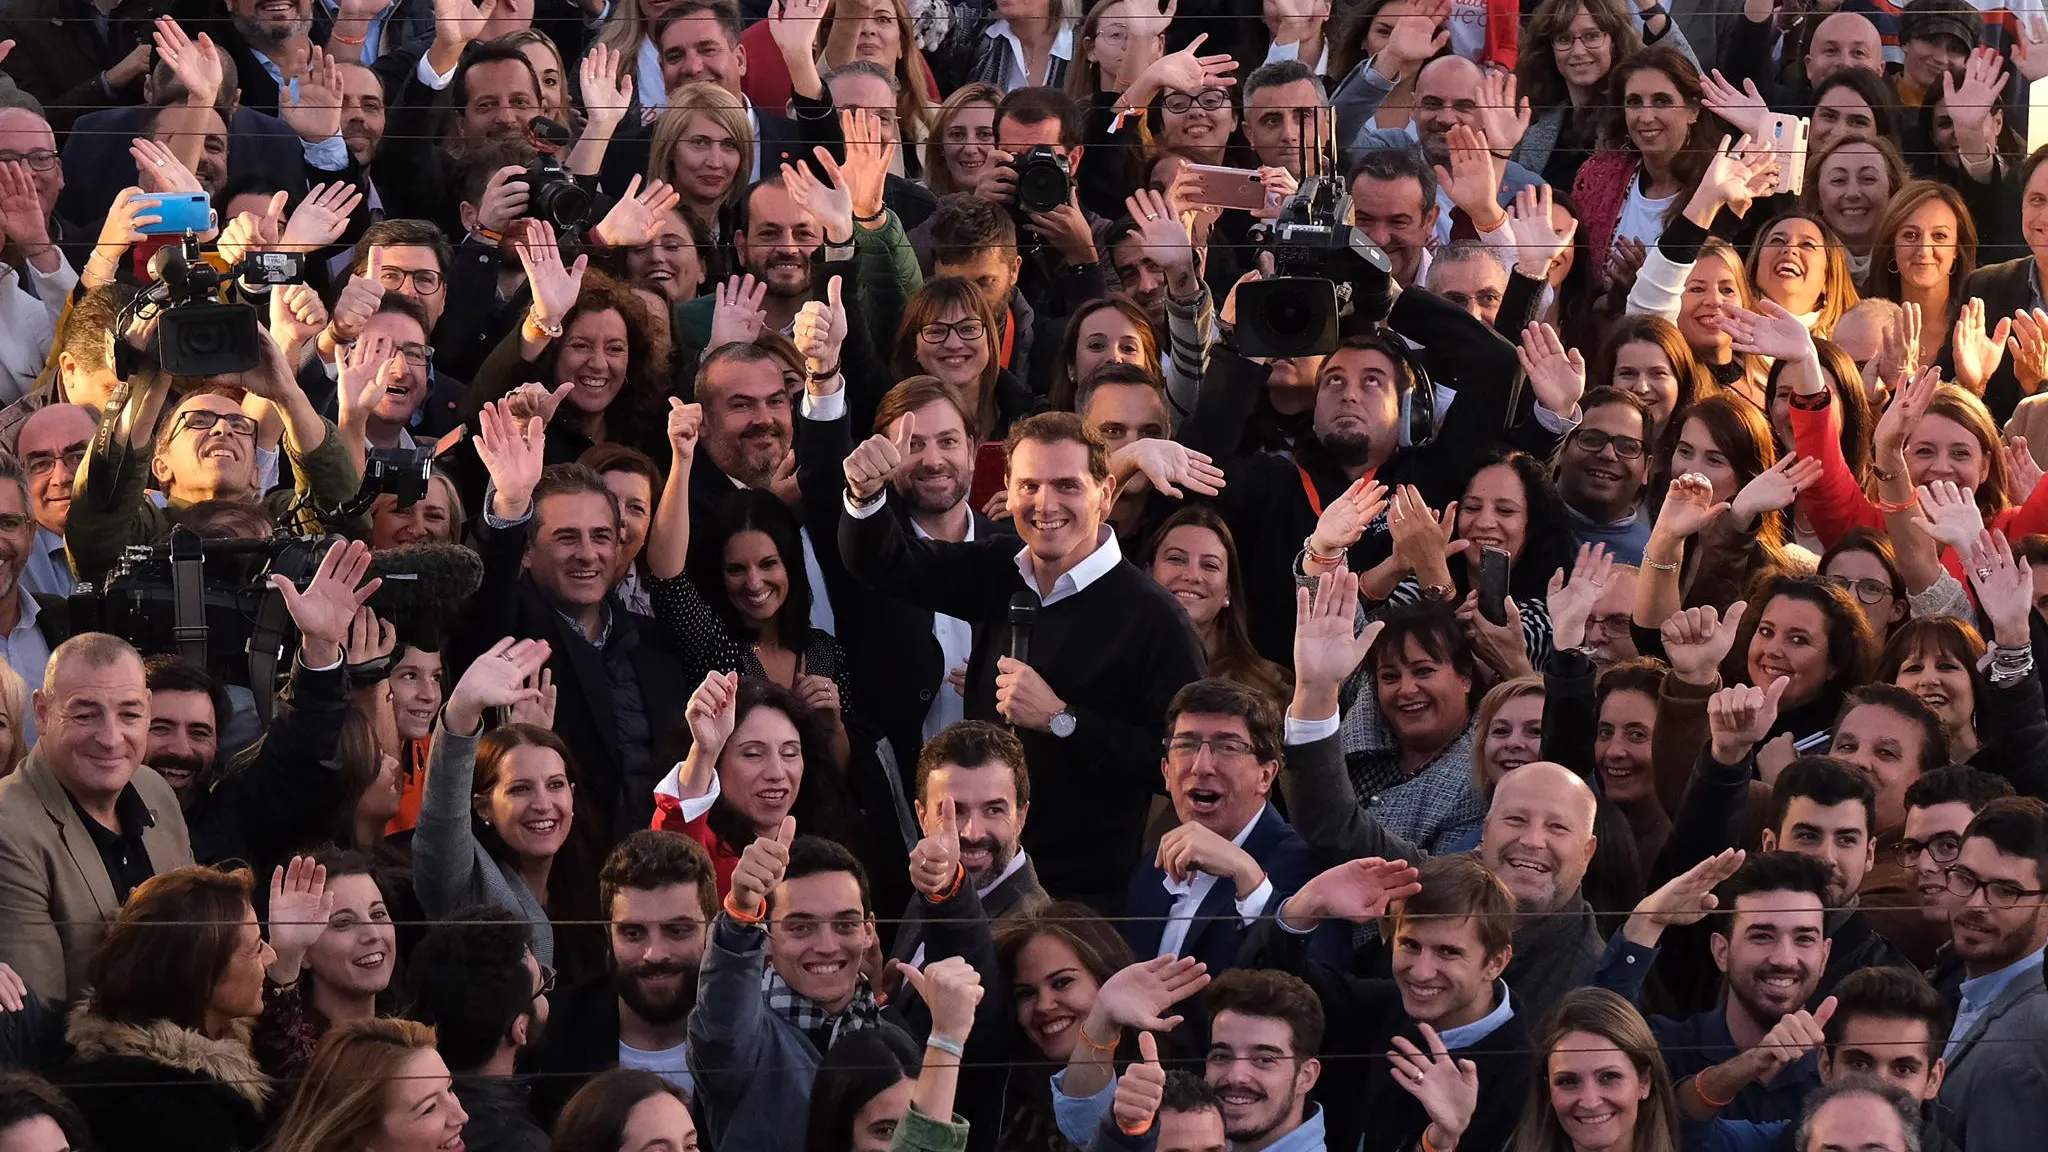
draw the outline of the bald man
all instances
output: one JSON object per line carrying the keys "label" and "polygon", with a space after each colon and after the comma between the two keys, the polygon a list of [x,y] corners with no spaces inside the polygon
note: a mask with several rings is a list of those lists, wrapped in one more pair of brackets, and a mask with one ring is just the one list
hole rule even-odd
{"label": "bald man", "polygon": [[1862,68],[1882,77],[1884,70],[1882,37],[1872,21],[1860,13],[1837,12],[1822,20],[1815,29],[1804,62],[1804,69],[1809,89],[1816,87],[1832,73],[1848,68]]}
{"label": "bald man", "polygon": [[56,244],[67,237],[53,214],[64,181],[51,126],[40,115],[22,108],[0,108],[0,154],[18,158],[4,161],[12,179],[24,181],[35,189],[35,199],[0,220],[4,233],[0,273],[0,404],[11,403],[31,387],[49,352],[66,299],[77,282],[77,274]]}
{"label": "bald man", "polygon": [[53,652],[31,704],[41,738],[18,769],[0,781],[0,954],[38,995],[53,1002],[68,1000],[84,987],[88,957],[131,890],[156,874],[194,863],[185,821],[171,787],[142,761],[150,720],[150,699],[141,658],[125,640],[102,633],[87,633],[66,641]]}
{"label": "bald man", "polygon": [[[1407,129],[1378,129],[1361,132],[1354,147],[1360,152],[1384,148],[1409,148],[1418,146],[1431,165],[1447,168],[1450,162],[1447,135],[1452,128],[1461,125],[1482,131],[1481,109],[1483,73],[1474,61],[1458,55],[1438,56],[1422,66],[1416,80],[1414,135]],[[1501,215],[1473,223],[1495,230],[1520,188],[1543,184],[1540,175],[1511,160],[1498,162],[1505,166],[1496,205]],[[1437,243],[1450,241],[1454,203],[1449,190],[1438,187]],[[1489,150],[1501,156],[1510,153],[1521,138],[1518,131],[1513,138],[1486,139]],[[1503,263],[1513,263],[1513,255],[1509,251]]]}

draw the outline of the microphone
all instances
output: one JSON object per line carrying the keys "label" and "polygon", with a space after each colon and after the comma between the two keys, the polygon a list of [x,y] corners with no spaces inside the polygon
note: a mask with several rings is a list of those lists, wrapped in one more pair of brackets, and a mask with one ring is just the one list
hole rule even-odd
{"label": "microphone", "polygon": [[1040,605],[1038,596],[1027,589],[1015,593],[1009,602],[1008,617],[1010,628],[1010,646],[1008,655],[1021,663],[1030,664],[1029,650],[1031,634]]}
{"label": "microphone", "polygon": [[383,577],[383,583],[367,602],[369,607],[385,618],[413,613],[424,613],[436,616],[452,614],[457,605],[476,593],[483,579],[483,562],[474,550],[458,544],[425,543],[382,550],[372,555],[369,575]]}

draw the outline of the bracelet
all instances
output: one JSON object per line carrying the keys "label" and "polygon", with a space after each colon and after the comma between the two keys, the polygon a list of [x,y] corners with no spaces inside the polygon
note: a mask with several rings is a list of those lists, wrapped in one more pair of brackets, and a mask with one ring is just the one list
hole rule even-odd
{"label": "bracelet", "polygon": [[950,1055],[958,1059],[964,1059],[964,1046],[962,1042],[941,1036],[935,1032],[927,1036],[927,1047]]}
{"label": "bracelet", "polygon": [[1889,514],[1904,512],[1915,508],[1918,503],[1917,494],[1902,501],[1890,501],[1880,498],[1872,501],[1875,508],[1882,513]]}
{"label": "bracelet", "polygon": [[469,236],[482,238],[493,245],[501,245],[504,238],[503,233],[480,224],[474,228],[470,230]]}
{"label": "bracelet", "polygon": [[841,371],[841,365],[835,363],[828,371],[814,372],[807,370],[806,375],[809,380],[815,382],[821,382],[829,380],[839,375]]}
{"label": "bracelet", "polygon": [[1116,1035],[1109,1044],[1100,1044],[1090,1039],[1086,1033],[1084,1025],[1077,1027],[1079,1039],[1082,1044],[1093,1050],[1105,1052],[1113,1052],[1117,1049],[1121,1038],[1120,1034]]}
{"label": "bracelet", "polygon": [[1329,565],[1333,565],[1344,561],[1347,557],[1343,552],[1327,555],[1316,552],[1311,546],[1312,537],[1304,540],[1303,551],[1305,556],[1310,560]]}
{"label": "bracelet", "polygon": [[367,37],[357,38],[350,38],[342,36],[338,33],[330,33],[330,39],[335,42],[354,47],[363,45],[366,41]]}
{"label": "bracelet", "polygon": [[963,865],[956,864],[956,874],[952,881],[943,891],[926,897],[929,903],[938,904],[950,899],[959,892],[966,875]]}
{"label": "bracelet", "polygon": [[534,330],[551,339],[561,338],[565,328],[561,323],[549,324],[529,310],[526,321]]}
{"label": "bracelet", "polygon": [[1506,153],[1496,152],[1489,149],[1489,155],[1496,159],[1504,161],[1508,161],[1512,159],[1512,153]]}
{"label": "bracelet", "polygon": [[1725,1100],[1718,1101],[1707,1095],[1701,1082],[1701,1077],[1697,1075],[1691,1079],[1695,1094],[1701,1102],[1716,1110],[1727,1107],[1734,1100],[1734,1094]]}
{"label": "bracelet", "polygon": [[853,218],[856,223],[863,224],[875,223],[884,220],[888,215],[889,211],[885,203],[874,215],[855,215]]}
{"label": "bracelet", "polygon": [[1891,482],[1899,479],[1899,473],[1895,471],[1887,471],[1873,461],[1871,468],[1872,474],[1881,482]]}
{"label": "bracelet", "polygon": [[1429,1139],[1429,1131],[1433,1123],[1425,1125],[1419,1139],[1419,1145],[1423,1152],[1444,1152],[1444,1150],[1434,1148]]}
{"label": "bracelet", "polygon": [[1426,599],[1440,603],[1449,603],[1456,599],[1456,588],[1453,584],[1424,585],[1420,591]]}
{"label": "bracelet", "polygon": [[732,896],[729,892],[722,904],[723,910],[734,920],[743,924],[759,924],[765,919],[766,907],[764,903],[761,909],[751,914],[741,911],[733,902]]}
{"label": "bracelet", "polygon": [[1118,1130],[1127,1136],[1135,1138],[1145,1136],[1152,1128],[1157,1116],[1147,1116],[1142,1123],[1134,1127],[1127,1126],[1120,1121],[1116,1122]]}

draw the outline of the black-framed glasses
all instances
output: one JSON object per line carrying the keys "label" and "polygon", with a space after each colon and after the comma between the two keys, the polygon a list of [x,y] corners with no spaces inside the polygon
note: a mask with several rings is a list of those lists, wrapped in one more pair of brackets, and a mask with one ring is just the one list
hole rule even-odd
{"label": "black-framed glasses", "polygon": [[35,172],[48,172],[55,168],[59,159],[59,153],[49,149],[36,149],[25,153],[8,150],[0,150],[0,163],[23,163]]}
{"label": "black-framed glasses", "polygon": [[1939,833],[1923,842],[1911,839],[1902,839],[1896,849],[1901,864],[1909,868],[1917,866],[1918,858],[1924,853],[1930,856],[1936,864],[1945,865],[1953,863],[1959,857],[1961,837],[1952,833]]}
{"label": "black-framed glasses", "polygon": [[1206,88],[1195,94],[1176,92],[1165,97],[1162,104],[1166,111],[1176,114],[1184,114],[1197,105],[1205,111],[1218,111],[1230,106],[1229,92],[1220,88]]}
{"label": "black-framed glasses", "polygon": [[1226,734],[1208,737],[1181,735],[1170,737],[1164,743],[1168,756],[1177,760],[1193,760],[1206,745],[1216,759],[1239,759],[1253,755],[1256,751],[1251,743],[1237,736]]}
{"label": "black-framed glasses", "polygon": [[541,984],[534,994],[534,1001],[550,994],[556,989],[558,976],[557,971],[552,967],[545,965],[540,965]]}
{"label": "black-framed glasses", "polygon": [[1573,444],[1590,455],[1596,455],[1611,445],[1619,459],[1631,460],[1641,458],[1646,450],[1645,441],[1637,437],[1611,434],[1598,429],[1581,427],[1572,434]]}
{"label": "black-framed glasses", "polygon": [[219,412],[208,409],[190,409],[180,417],[182,430],[205,434],[217,424],[224,421],[231,434],[252,436],[256,433],[258,425],[255,419],[238,412]]}
{"label": "black-framed glasses", "polygon": [[1581,44],[1590,49],[1597,49],[1608,43],[1610,36],[1605,30],[1595,28],[1581,33],[1560,32],[1551,36],[1551,47],[1557,51],[1570,51],[1576,44]]}
{"label": "black-framed glasses", "polygon": [[1892,595],[1893,588],[1886,582],[1873,578],[1859,578],[1855,579],[1839,576],[1822,576],[1822,580],[1850,593],[1863,605],[1876,605]]}
{"label": "black-framed glasses", "polygon": [[409,281],[414,293],[424,296],[437,294],[443,286],[443,276],[439,271],[428,269],[409,269],[384,265],[380,275],[380,282],[387,291],[402,291]]}
{"label": "black-framed glasses", "polygon": [[1945,884],[1950,893],[1966,901],[1981,890],[1989,907],[2013,907],[2026,898],[2038,898],[2046,894],[2043,889],[2025,889],[2010,881],[2000,880],[1983,880],[1967,869],[1955,865],[1944,868]]}
{"label": "black-framed glasses", "polygon": [[935,345],[942,344],[950,333],[958,335],[962,341],[973,342],[982,339],[985,334],[985,325],[981,320],[969,318],[951,323],[932,322],[922,325],[919,330],[920,339],[925,343]]}

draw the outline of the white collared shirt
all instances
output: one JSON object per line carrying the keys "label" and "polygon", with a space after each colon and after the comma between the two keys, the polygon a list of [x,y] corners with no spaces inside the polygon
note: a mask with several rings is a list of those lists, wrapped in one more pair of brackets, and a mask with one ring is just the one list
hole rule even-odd
{"label": "white collared shirt", "polygon": [[[1269,64],[1300,59],[1301,41],[1287,44],[1274,43],[1270,47],[1264,62]],[[1330,57],[1330,42],[1327,23],[1326,25],[1321,54],[1315,62],[1302,61],[1310,64],[1313,73],[1318,76],[1327,76]]]}
{"label": "white collared shirt", "polygon": [[1081,592],[1114,569],[1123,559],[1114,531],[1104,524],[1098,530],[1097,545],[1094,551],[1057,578],[1049,591],[1039,589],[1028,545],[1020,549],[1015,558],[1016,565],[1026,586],[1039,596],[1041,605],[1048,607]]}
{"label": "white collared shirt", "polygon": [[[1023,87],[1043,86],[1047,81],[1045,77],[1032,78],[1027,74],[1023,46],[1006,19],[998,19],[988,26],[985,35],[992,39],[999,38],[1007,41],[1010,52],[1010,66],[999,85],[1007,92]],[[1048,72],[1053,58],[1071,62],[1073,58],[1073,26],[1067,24],[1057,33],[1050,50],[1047,63]]]}
{"label": "white collared shirt", "polygon": [[[965,665],[971,652],[973,640],[972,625],[966,620],[933,612],[932,634],[942,650],[942,674],[922,728],[923,740],[930,741],[946,728],[964,718],[964,699],[954,686],[949,673],[953,668]],[[975,526],[971,513],[962,543],[975,540]],[[910,525],[919,538],[931,538],[913,518]]]}
{"label": "white collared shirt", "polygon": [[[1178,955],[1185,944],[1195,916],[1220,878],[1204,872],[1196,872],[1187,881],[1176,881],[1169,875],[1162,877],[1162,887],[1176,897],[1163,928],[1157,956]],[[1273,893],[1271,878],[1266,875],[1250,895],[1234,902],[1244,927],[1249,928],[1255,925]],[[1264,813],[1264,807],[1231,839],[1233,844],[1241,849]]]}

